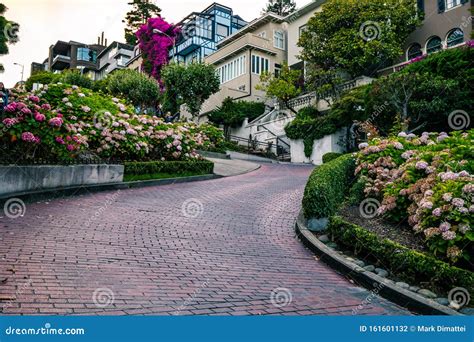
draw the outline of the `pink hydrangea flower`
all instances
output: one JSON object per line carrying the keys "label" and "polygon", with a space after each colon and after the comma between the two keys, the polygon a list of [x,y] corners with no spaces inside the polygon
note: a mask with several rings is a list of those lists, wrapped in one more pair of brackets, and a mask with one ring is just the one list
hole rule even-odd
{"label": "pink hydrangea flower", "polygon": [[451,228],[451,224],[447,222],[444,222],[440,224],[439,228],[441,232],[445,232],[450,230]]}
{"label": "pink hydrangea flower", "polygon": [[28,142],[34,143],[38,143],[38,140],[33,133],[29,132],[24,132],[23,134],[22,132],[21,138],[23,141]]}
{"label": "pink hydrangea flower", "polygon": [[424,170],[430,165],[426,162],[424,161],[420,161],[416,163],[415,168],[419,170]]}
{"label": "pink hydrangea flower", "polygon": [[442,213],[442,212],[441,208],[436,208],[432,211],[432,215],[438,217],[440,217]]}
{"label": "pink hydrangea flower", "polygon": [[39,103],[40,100],[39,97],[38,97],[34,95],[30,95],[28,98],[29,100],[35,103]]}
{"label": "pink hydrangea flower", "polygon": [[46,116],[43,114],[39,113],[35,113],[34,118],[36,121],[41,122],[45,121],[46,120]]}
{"label": "pink hydrangea flower", "polygon": [[447,241],[448,241],[452,240],[456,238],[456,233],[452,231],[447,231],[442,233],[442,238]]}
{"label": "pink hydrangea flower", "polygon": [[458,207],[463,207],[465,203],[465,201],[463,199],[459,198],[454,198],[453,200],[452,198],[452,203],[454,206],[460,208]]}
{"label": "pink hydrangea flower", "polygon": [[14,118],[5,118],[2,122],[5,126],[10,127],[16,124],[17,122],[18,124],[18,120]]}
{"label": "pink hydrangea flower", "polygon": [[48,123],[49,123],[49,125],[56,127],[61,127],[63,123],[63,120],[59,117],[54,117],[56,118],[51,118]]}

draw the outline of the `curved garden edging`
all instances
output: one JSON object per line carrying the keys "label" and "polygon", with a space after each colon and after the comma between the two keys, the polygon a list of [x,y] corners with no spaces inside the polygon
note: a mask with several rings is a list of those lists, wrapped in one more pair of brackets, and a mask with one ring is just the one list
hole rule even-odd
{"label": "curved garden edging", "polygon": [[456,311],[396,285],[387,279],[365,270],[359,266],[345,258],[334,250],[318,240],[314,234],[310,231],[306,225],[302,210],[297,218],[295,227],[297,235],[302,238],[303,242],[314,252],[320,256],[323,261],[335,269],[348,276],[368,289],[379,288],[378,294],[387,299],[410,310],[421,314],[442,315],[451,315],[462,316],[462,314]]}
{"label": "curved garden edging", "polygon": [[185,177],[169,178],[153,180],[134,181],[126,182],[102,184],[90,185],[75,186],[52,189],[47,189],[25,192],[11,193],[0,196],[0,204],[2,205],[7,200],[11,198],[18,198],[28,202],[54,198],[72,196],[84,193],[98,192],[102,191],[119,190],[144,187],[165,185],[201,181],[221,178],[223,177],[213,174],[209,174],[207,175],[202,175]]}

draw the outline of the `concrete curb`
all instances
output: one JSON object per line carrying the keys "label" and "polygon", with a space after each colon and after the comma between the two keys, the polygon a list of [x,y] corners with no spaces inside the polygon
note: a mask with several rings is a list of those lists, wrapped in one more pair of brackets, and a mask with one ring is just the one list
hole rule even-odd
{"label": "concrete curb", "polygon": [[8,199],[14,198],[18,198],[26,202],[33,202],[41,200],[73,196],[85,193],[92,193],[104,191],[129,189],[136,188],[174,184],[209,180],[221,178],[223,177],[213,174],[209,174],[207,175],[203,175],[184,177],[160,179],[156,180],[134,181],[129,182],[113,183],[97,185],[76,186],[52,189],[48,189],[29,192],[17,193],[13,193],[0,196],[0,204],[2,207]]}
{"label": "concrete curb", "polygon": [[321,260],[343,274],[348,276],[361,285],[370,290],[377,288],[379,289],[378,294],[387,299],[414,312],[426,315],[441,315],[464,316],[464,315],[456,311],[408,290],[402,288],[379,276],[374,273],[363,270],[362,272],[359,266],[349,261],[317,239],[315,235],[307,228],[302,211],[298,215],[296,222],[296,233],[302,240],[306,246],[319,256]]}

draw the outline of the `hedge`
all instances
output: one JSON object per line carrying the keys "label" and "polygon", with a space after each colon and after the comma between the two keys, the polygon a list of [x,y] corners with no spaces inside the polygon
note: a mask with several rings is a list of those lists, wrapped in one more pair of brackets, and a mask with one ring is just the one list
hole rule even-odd
{"label": "hedge", "polygon": [[354,178],[355,166],[355,161],[352,155],[348,154],[334,160],[315,169],[310,177],[305,189],[303,200],[303,207],[305,218],[324,218],[329,217],[335,214],[344,200],[346,192]]}
{"label": "hedge", "polygon": [[419,284],[420,283],[427,282],[434,285],[447,292],[456,287],[463,287],[469,290],[472,298],[474,295],[474,273],[450,265],[435,258],[413,250],[387,239],[381,239],[375,234],[359,226],[347,222],[338,216],[333,216],[330,220],[328,230],[331,235],[333,240],[347,248],[352,249],[356,255],[358,254],[364,257],[368,255],[380,262],[383,266],[408,282]]}
{"label": "hedge", "polygon": [[215,165],[211,161],[205,160],[190,160],[188,161],[163,161],[141,162],[128,162],[124,163],[125,170],[124,171],[124,178],[129,180],[133,179],[137,180],[146,178],[151,179],[150,176],[164,174],[174,176],[182,176],[212,174]]}
{"label": "hedge", "polygon": [[329,162],[333,160],[338,158],[344,154],[341,153],[331,152],[323,155],[322,160],[324,164]]}

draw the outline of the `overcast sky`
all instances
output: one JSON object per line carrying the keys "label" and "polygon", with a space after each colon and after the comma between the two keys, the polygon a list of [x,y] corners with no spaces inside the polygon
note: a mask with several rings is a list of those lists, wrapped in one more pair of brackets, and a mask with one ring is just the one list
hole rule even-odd
{"label": "overcast sky", "polygon": [[[47,56],[49,46],[59,40],[72,40],[87,43],[94,43],[101,32],[104,31],[109,43],[115,40],[123,41],[123,34],[124,24],[121,22],[129,8],[127,4],[130,0],[0,0],[9,8],[6,14],[7,19],[12,20],[20,24],[20,42],[10,47],[10,55],[0,56],[0,62],[5,66],[5,72],[0,75],[0,81],[4,81],[7,87],[11,87],[21,78],[21,67],[13,65],[15,62],[25,65],[25,79],[29,76],[31,62],[43,62]],[[189,13],[195,11],[201,11],[214,2],[213,0],[157,0],[157,4],[162,10],[162,16],[170,22],[178,22]],[[216,1],[233,8],[234,12],[248,21],[258,17],[267,0],[222,0]],[[298,8],[311,0],[296,0]]]}

